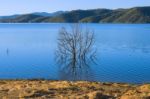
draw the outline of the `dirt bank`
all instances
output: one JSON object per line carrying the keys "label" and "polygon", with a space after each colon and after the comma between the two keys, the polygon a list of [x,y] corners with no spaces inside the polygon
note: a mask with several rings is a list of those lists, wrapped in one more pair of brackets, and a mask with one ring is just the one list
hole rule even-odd
{"label": "dirt bank", "polygon": [[55,81],[35,80],[13,80],[15,81],[7,80],[1,80],[0,83],[0,99],[29,99],[52,99],[50,98],[57,99],[150,99],[150,84],[140,85],[135,85],[119,83],[108,83],[92,82],[80,81],[76,82],[60,81]]}

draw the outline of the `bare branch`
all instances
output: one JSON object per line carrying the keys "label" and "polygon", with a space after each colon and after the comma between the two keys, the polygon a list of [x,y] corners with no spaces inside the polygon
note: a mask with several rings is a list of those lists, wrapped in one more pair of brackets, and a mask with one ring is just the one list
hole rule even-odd
{"label": "bare branch", "polygon": [[[76,75],[79,69],[80,70],[83,72],[84,68],[88,68],[90,67],[90,63],[95,63],[96,55],[96,51],[93,46],[95,42],[95,39],[94,32],[90,30],[87,27],[84,32],[79,24],[76,24],[71,26],[71,30],[70,34],[66,29],[67,28],[62,27],[59,32],[58,42],[58,46],[56,52],[56,60],[59,65],[61,65],[62,69],[66,69],[63,71],[69,70],[69,72],[73,74],[70,75]],[[86,71],[88,70],[86,69],[85,69]]]}

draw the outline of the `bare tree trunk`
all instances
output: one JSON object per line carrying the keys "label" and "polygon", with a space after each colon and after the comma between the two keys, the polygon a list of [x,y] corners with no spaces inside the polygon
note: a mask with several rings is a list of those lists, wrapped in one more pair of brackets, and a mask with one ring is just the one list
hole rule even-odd
{"label": "bare tree trunk", "polygon": [[84,69],[89,67],[92,62],[93,64],[96,57],[96,51],[94,47],[95,38],[94,37],[94,32],[90,30],[87,28],[83,31],[80,25],[78,24],[76,24],[72,26],[71,31],[72,32],[67,31],[66,28],[64,28],[60,29],[59,34],[58,43],[58,47],[56,51],[56,60],[60,67],[63,71],[67,71],[67,70],[71,73],[69,74],[75,77],[80,69],[82,72]]}

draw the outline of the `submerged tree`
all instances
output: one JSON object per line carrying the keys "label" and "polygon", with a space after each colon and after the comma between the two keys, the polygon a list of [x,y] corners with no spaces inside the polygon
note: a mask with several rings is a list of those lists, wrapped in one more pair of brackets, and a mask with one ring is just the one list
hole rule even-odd
{"label": "submerged tree", "polygon": [[67,31],[65,27],[61,28],[59,32],[58,45],[56,52],[56,60],[60,67],[61,71],[61,72],[65,72],[67,74],[64,76],[68,76],[68,75],[73,79],[71,80],[76,80],[81,79],[80,77],[82,76],[83,72],[86,73],[88,73],[88,71],[87,69],[91,66],[89,65],[96,62],[94,61],[96,57],[96,51],[94,47],[95,38],[94,36],[94,32],[85,27],[84,31],[79,24],[76,24],[72,26],[70,31]]}

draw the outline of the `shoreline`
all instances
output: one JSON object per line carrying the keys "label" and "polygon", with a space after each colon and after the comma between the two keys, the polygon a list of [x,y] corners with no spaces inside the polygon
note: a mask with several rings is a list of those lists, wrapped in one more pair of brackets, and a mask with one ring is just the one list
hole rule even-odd
{"label": "shoreline", "polygon": [[140,85],[134,84],[120,83],[102,82],[98,82],[78,81],[68,81],[48,80],[34,79],[31,79],[27,80],[0,80],[0,98],[5,99],[19,98],[24,99],[32,98],[33,99],[47,99],[51,98],[58,99],[56,98],[65,99],[73,99],[71,98],[80,99],[124,99],[149,99],[150,97],[150,84],[144,84]]}

